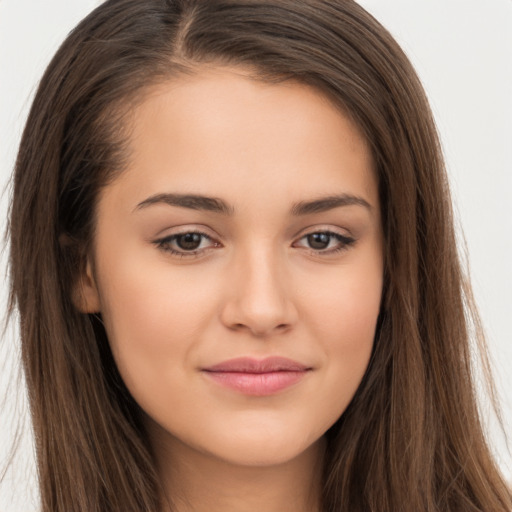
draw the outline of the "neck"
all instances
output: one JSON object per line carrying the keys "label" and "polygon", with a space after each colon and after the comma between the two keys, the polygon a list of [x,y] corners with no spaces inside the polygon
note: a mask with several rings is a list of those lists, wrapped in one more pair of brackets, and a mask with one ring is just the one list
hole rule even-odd
{"label": "neck", "polygon": [[293,459],[279,464],[264,466],[251,466],[235,464],[194,450],[178,441],[173,442],[171,446],[158,446],[157,454],[157,462],[163,485],[165,512],[243,512],[253,512],[257,511],[278,512],[289,510],[296,512],[321,512],[321,479],[325,441],[321,439]]}

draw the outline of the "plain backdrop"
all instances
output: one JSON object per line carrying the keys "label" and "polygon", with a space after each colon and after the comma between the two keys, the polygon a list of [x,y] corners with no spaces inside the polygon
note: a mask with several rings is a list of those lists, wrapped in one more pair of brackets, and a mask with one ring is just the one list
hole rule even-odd
{"label": "plain backdrop", "polygon": [[[360,0],[362,4],[390,30],[412,60],[427,90],[442,139],[459,223],[466,239],[474,289],[487,333],[504,415],[505,431],[512,432],[512,338],[509,326],[512,310],[512,210],[510,197],[512,193],[512,0]],[[0,229],[5,229],[9,191],[8,182],[21,132],[38,80],[53,54],[71,28],[100,2],[91,0],[0,0],[0,189],[2,193],[0,205]],[[18,454],[0,489],[0,511],[5,512],[34,512],[38,510],[32,442],[23,386],[17,383],[17,349],[15,329],[11,326],[2,336],[0,347],[0,468],[4,465],[13,437],[13,425],[18,424],[24,434],[21,438]],[[489,419],[489,435],[497,457],[507,477],[512,479],[512,461],[505,439],[496,422]],[[5,312],[7,292],[5,248],[0,258],[0,310]]]}

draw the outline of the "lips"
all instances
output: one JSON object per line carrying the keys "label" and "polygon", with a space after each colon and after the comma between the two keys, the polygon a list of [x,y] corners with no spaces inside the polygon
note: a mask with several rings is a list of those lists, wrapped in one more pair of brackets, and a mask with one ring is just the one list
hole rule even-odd
{"label": "lips", "polygon": [[279,357],[271,357],[261,360],[246,358],[239,358],[226,361],[201,369],[205,376],[209,379],[220,385],[247,395],[260,396],[268,396],[279,392],[301,381],[312,368],[287,358]]}

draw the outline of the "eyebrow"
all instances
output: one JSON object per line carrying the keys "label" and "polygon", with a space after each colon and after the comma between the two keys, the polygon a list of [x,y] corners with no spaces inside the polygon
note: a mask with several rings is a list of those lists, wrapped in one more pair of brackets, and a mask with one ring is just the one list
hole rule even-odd
{"label": "eyebrow", "polygon": [[199,195],[185,194],[175,194],[163,193],[161,194],[157,194],[146,199],[137,205],[136,210],[142,209],[157,204],[163,204],[196,210],[210,211],[211,212],[227,215],[234,215],[234,208],[230,206],[223,200],[216,198]]}
{"label": "eyebrow", "polygon": [[[231,216],[236,212],[233,206],[229,205],[222,199],[200,195],[190,194],[183,194],[161,193],[149,197],[138,204],[134,210],[144,209],[152,205],[159,204],[163,204],[196,210],[207,211],[224,215]],[[335,208],[349,206],[360,206],[372,211],[372,207],[364,198],[348,194],[340,194],[320,198],[308,201],[301,201],[293,205],[290,213],[294,216],[300,216],[328,211]]]}
{"label": "eyebrow", "polygon": [[339,194],[341,195],[336,195],[324,197],[309,201],[301,201],[293,205],[291,211],[292,215],[299,216],[324,212],[339,207],[354,206],[361,206],[367,209],[371,212],[373,207],[363,198],[349,194]]}

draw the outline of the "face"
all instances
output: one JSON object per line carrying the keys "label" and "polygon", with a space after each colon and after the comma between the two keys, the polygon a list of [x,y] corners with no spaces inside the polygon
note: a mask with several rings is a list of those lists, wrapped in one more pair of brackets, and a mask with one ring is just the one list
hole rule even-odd
{"label": "face", "polygon": [[368,146],[352,122],[316,90],[295,83],[265,84],[248,77],[240,70],[217,68],[157,86],[135,112],[130,141],[130,161],[127,169],[100,193],[97,214],[97,228],[86,274],[81,281],[80,308],[86,312],[100,311],[117,365],[125,384],[146,415],[150,432],[158,432],[159,442],[238,464],[254,465],[275,464],[292,459],[316,444],[346,409],[363,377],[371,354],[382,291],[383,260],[377,184]]}

